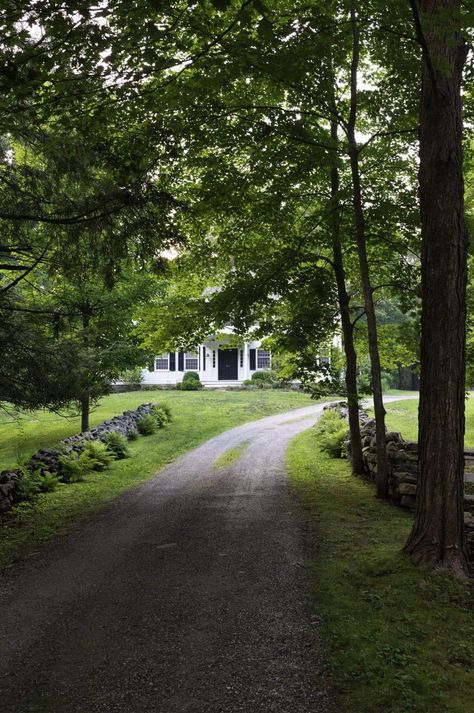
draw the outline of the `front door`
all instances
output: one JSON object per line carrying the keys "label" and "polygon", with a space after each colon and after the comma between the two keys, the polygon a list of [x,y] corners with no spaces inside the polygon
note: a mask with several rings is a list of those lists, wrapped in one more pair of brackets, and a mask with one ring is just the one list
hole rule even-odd
{"label": "front door", "polygon": [[238,349],[222,349],[218,351],[218,380],[238,380]]}

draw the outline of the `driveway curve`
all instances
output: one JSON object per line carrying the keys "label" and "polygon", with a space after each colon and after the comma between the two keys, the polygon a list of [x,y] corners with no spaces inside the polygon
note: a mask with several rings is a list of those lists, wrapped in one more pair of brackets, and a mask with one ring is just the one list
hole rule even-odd
{"label": "driveway curve", "polygon": [[[174,461],[143,486],[123,496],[62,541],[47,548],[41,557],[16,567],[0,587],[0,707],[3,713],[249,713],[325,713],[333,709],[325,687],[317,621],[313,615],[304,566],[309,538],[305,536],[310,526],[287,486],[284,457],[290,439],[313,424],[324,406],[315,405],[241,425],[216,437]],[[214,464],[223,453],[246,443],[240,458],[226,468]]]}

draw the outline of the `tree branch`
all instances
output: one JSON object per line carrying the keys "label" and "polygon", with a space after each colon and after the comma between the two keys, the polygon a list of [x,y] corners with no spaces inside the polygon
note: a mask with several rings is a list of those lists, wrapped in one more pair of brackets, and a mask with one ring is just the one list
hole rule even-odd
{"label": "tree branch", "polygon": [[31,272],[42,260],[46,253],[47,249],[46,247],[40,256],[40,257],[35,260],[32,264],[23,274],[18,276],[15,280],[5,287],[0,290],[0,294],[2,294],[13,288],[15,286]]}

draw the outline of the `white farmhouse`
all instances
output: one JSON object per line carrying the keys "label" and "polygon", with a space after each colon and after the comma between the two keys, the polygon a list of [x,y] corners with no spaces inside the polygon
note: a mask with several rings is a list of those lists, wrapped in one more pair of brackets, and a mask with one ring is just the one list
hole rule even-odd
{"label": "white farmhouse", "polygon": [[[269,351],[262,348],[260,341],[244,341],[240,347],[231,346],[230,339],[232,328],[228,327],[220,333],[219,338],[211,337],[202,344],[193,352],[167,352],[156,356],[148,369],[143,371],[143,384],[172,385],[181,382],[186,371],[193,371],[198,373],[202,384],[208,387],[224,387],[240,385],[245,380],[250,379],[255,372],[271,368],[271,355]],[[224,336],[226,332],[230,337]]]}

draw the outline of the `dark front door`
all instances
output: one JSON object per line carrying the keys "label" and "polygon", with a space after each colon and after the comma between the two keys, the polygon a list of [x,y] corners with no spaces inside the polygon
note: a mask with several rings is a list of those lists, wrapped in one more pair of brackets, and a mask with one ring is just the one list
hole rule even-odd
{"label": "dark front door", "polygon": [[218,380],[238,380],[238,349],[225,349],[218,351]]}

